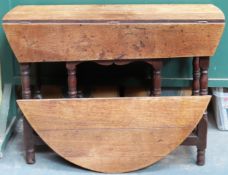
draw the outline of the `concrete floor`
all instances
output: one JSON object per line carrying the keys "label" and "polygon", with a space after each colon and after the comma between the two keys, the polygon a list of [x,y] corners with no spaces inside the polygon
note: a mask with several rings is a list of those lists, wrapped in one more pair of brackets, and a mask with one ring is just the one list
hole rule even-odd
{"label": "concrete floor", "polygon": [[[141,170],[131,173],[126,173],[133,175],[154,175],[152,174],[161,175],[204,175],[204,174],[211,175],[228,175],[228,132],[223,131],[219,131],[216,127],[216,125],[214,120],[210,115],[209,120],[208,145],[206,156],[206,165],[201,167],[195,164],[196,154],[196,148],[192,147],[180,146],[173,152],[165,158],[157,163],[145,169]],[[94,172],[82,169],[69,163],[61,158],[51,151],[44,150],[37,152],[36,157],[36,164],[32,165],[27,165],[24,160],[23,153],[22,131],[20,121],[16,130],[8,144],[4,157],[0,161],[0,175],[26,175],[30,174],[37,175],[74,175],[89,175],[100,174]]]}

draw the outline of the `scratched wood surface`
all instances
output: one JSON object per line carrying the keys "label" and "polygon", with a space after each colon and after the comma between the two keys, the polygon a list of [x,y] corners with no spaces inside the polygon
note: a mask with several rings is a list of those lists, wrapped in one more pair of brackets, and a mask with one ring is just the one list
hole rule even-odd
{"label": "scratched wood surface", "polygon": [[116,98],[102,98],[74,99],[18,100],[17,102],[21,110],[31,125],[40,136],[54,151],[65,159],[79,166],[96,171],[110,173],[127,172],[143,168],[152,164],[163,158],[172,151],[189,135],[201,118],[210,100],[211,96],[186,96],[182,97],[156,97],[152,98],[148,97]]}
{"label": "scratched wood surface", "polygon": [[88,6],[82,5],[77,6],[19,6],[8,13],[3,19],[3,26],[8,40],[19,62],[36,62],[69,61],[111,60],[143,59],[182,57],[203,56],[212,56],[215,52],[224,29],[224,15],[218,8],[212,5],[114,5]]}
{"label": "scratched wood surface", "polygon": [[4,27],[9,42],[19,62],[34,62],[69,61],[109,60],[159,58],[181,57],[202,56],[210,56],[214,54],[223,31],[223,24],[154,24],[125,24],[117,25],[113,24],[107,25],[101,25],[95,24],[91,25],[83,24],[22,24],[6,24]]}
{"label": "scratched wood surface", "polygon": [[56,20],[94,20],[213,20],[224,19],[223,13],[215,6],[211,4],[183,5],[176,5],[172,4],[168,5],[166,4],[152,5],[148,4],[144,5],[139,5],[48,5],[44,6],[40,5],[26,6],[20,6],[16,7],[12,10],[4,17],[3,21],[14,20],[23,20],[27,21],[38,20],[49,20],[47,21]]}

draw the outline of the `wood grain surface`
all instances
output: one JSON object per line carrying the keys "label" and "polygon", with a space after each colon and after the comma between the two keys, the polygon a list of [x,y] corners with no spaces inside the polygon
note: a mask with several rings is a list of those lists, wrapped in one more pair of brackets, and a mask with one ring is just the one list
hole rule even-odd
{"label": "wood grain surface", "polygon": [[180,57],[205,56],[212,56],[215,52],[224,29],[224,15],[218,8],[213,5],[75,5],[57,6],[18,6],[5,15],[3,19],[3,26],[8,40],[19,62],[36,62],[69,61],[117,60],[165,58]]}
{"label": "wood grain surface", "polygon": [[183,5],[176,5],[172,4],[168,5],[166,4],[152,5],[148,4],[144,5],[139,5],[50,5],[42,6],[44,5],[28,6],[20,6],[16,7],[4,16],[3,20],[6,22],[17,20],[21,20],[30,21],[39,20],[43,21],[45,20],[49,21],[54,20],[54,21],[65,20],[72,20],[76,21],[89,20],[220,20],[224,20],[224,16],[221,10],[215,6],[211,4]]}
{"label": "wood grain surface", "polygon": [[189,135],[201,118],[210,100],[211,96],[184,96],[182,97],[155,97],[101,98],[77,99],[60,99],[26,100],[18,100],[17,102],[21,110],[31,125],[40,136],[54,151],[65,159],[79,166],[96,171],[110,173],[127,172],[140,169],[150,165],[163,158],[177,147]]}
{"label": "wood grain surface", "polygon": [[143,24],[64,24],[60,23],[56,24],[46,23],[47,24],[42,23],[38,24],[4,24],[4,28],[8,40],[19,62],[46,62],[69,61],[80,61],[103,60],[125,60],[161,58],[186,57],[199,56],[212,56],[215,52],[223,32],[224,24],[220,23],[200,24],[173,23],[165,24],[161,23],[151,24],[153,23]]}

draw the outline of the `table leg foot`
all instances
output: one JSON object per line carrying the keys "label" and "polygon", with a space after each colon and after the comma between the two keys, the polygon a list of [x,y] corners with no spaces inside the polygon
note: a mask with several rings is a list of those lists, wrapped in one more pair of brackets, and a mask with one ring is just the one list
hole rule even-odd
{"label": "table leg foot", "polygon": [[34,164],[35,162],[35,150],[31,150],[33,149],[29,150],[26,150],[26,160],[27,164]]}
{"label": "table leg foot", "polygon": [[35,150],[34,139],[34,135],[33,130],[29,124],[24,117],[24,123],[23,121],[24,129],[24,140],[25,154],[25,158],[27,163],[30,164],[34,164],[35,162]]}
{"label": "table leg foot", "polygon": [[200,150],[202,149],[197,149],[197,162],[196,160],[197,165],[202,166],[205,164],[205,149]]}
{"label": "table leg foot", "polygon": [[207,132],[208,126],[207,113],[205,112],[202,119],[201,120],[197,127],[197,129],[199,140],[197,147],[197,160],[196,164],[201,166],[205,164],[205,152],[207,144]]}

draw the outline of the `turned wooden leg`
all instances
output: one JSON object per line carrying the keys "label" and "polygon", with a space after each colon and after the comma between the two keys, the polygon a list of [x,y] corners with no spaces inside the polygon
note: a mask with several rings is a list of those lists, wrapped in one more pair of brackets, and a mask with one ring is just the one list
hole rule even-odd
{"label": "turned wooden leg", "polygon": [[193,88],[192,91],[192,95],[196,96],[199,95],[200,95],[200,72],[199,61],[199,57],[194,57],[193,60],[193,64],[192,62],[193,66],[193,86],[192,84]]}
{"label": "turned wooden leg", "polygon": [[78,97],[77,88],[77,83],[76,68],[76,63],[72,62],[68,62],[70,63],[66,63],[66,66],[68,74],[68,94],[69,98],[76,98]]}
{"label": "turned wooden leg", "polygon": [[[26,161],[28,164],[32,164],[35,163],[35,150],[34,139],[34,135],[33,130],[27,120],[23,116],[24,138],[24,142],[26,157]],[[31,97],[30,80],[30,65],[28,64],[22,64],[20,65],[21,71],[22,91],[22,98],[25,99],[30,99]]]}
{"label": "turned wooden leg", "polygon": [[[197,127],[197,134],[199,138],[199,141],[197,147],[197,164],[200,165],[204,165],[205,163],[205,151],[207,144],[207,132],[208,126],[207,111],[205,111],[205,112]],[[199,59],[200,73],[201,71],[200,80],[200,95],[207,95],[208,93],[208,75],[209,61],[209,57],[200,57]]]}
{"label": "turned wooden leg", "polygon": [[208,95],[208,75],[209,61],[209,57],[200,57],[199,63],[200,67],[201,76],[200,77],[200,95]]}
{"label": "turned wooden leg", "polygon": [[38,99],[42,99],[41,88],[41,83],[40,68],[40,63],[37,63],[35,66],[35,81],[34,94],[33,98]]}
{"label": "turned wooden leg", "polygon": [[151,88],[150,96],[160,96],[161,94],[161,75],[162,61],[160,60],[151,60],[153,61],[148,61],[148,63],[152,65],[153,71],[152,81]]}

